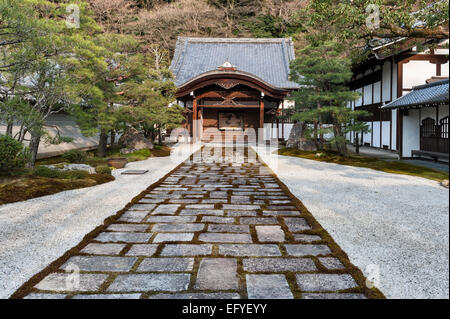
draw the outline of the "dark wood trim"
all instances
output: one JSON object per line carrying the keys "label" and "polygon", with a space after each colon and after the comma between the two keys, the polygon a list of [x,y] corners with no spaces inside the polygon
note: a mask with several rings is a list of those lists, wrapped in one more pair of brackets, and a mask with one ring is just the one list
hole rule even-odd
{"label": "dark wood trim", "polygon": [[235,104],[215,104],[213,105],[199,105],[199,107],[206,108],[258,108],[261,106],[257,105],[253,105]]}
{"label": "dark wood trim", "polygon": [[382,69],[375,71],[365,76],[364,75],[360,78],[352,80],[348,86],[352,89],[357,89],[368,85],[376,82],[381,81],[380,80],[382,76]]}
{"label": "dark wood trim", "polygon": [[197,99],[198,98],[194,97],[193,104],[193,140],[194,144],[197,140],[198,134],[198,123],[197,118],[198,114],[197,107]]}
{"label": "dark wood trim", "polygon": [[264,126],[264,102],[262,98],[260,101],[260,118],[259,125],[260,123],[260,128],[263,128]]}
{"label": "dark wood trim", "polygon": [[375,145],[373,144],[374,134],[373,130],[374,124],[373,120],[371,123],[371,146]]}
{"label": "dark wood trim", "polygon": [[430,63],[435,64],[439,63],[444,64],[448,61],[447,55],[424,54],[418,54],[416,53],[412,55],[410,54],[403,54],[396,57],[397,63],[403,62],[405,64],[411,61],[430,61]]}
{"label": "dark wood trim", "polygon": [[197,78],[186,84],[178,88],[176,95],[177,98],[189,95],[191,91],[192,92],[201,88],[211,85],[216,85],[220,80],[221,82],[228,81],[233,82],[234,86],[239,84],[247,86],[262,92],[266,95],[275,98],[280,99],[285,97],[289,92],[289,90],[272,87],[267,84],[256,79],[248,75],[223,72],[225,73],[219,73],[209,74],[202,77]]}
{"label": "dark wood trim", "polygon": [[372,93],[371,99],[371,103],[374,104],[374,86],[375,82],[371,84],[371,95]]}
{"label": "dark wood trim", "polygon": [[365,92],[365,88],[364,86],[360,89],[362,89],[362,95],[361,102],[361,106],[364,106],[365,96],[364,98]]}
{"label": "dark wood trim", "polygon": [[196,96],[198,100],[206,98],[230,98],[249,99],[259,99],[260,95],[260,92],[256,91],[207,91]]}
{"label": "dark wood trim", "polygon": [[442,65],[441,63],[437,63],[436,66],[436,76],[440,76],[442,75],[441,72],[441,65]]}
{"label": "dark wood trim", "polygon": [[[382,139],[383,131],[383,127],[382,116],[381,112],[383,112],[382,110],[380,113],[380,143],[379,147],[382,148],[383,148]],[[383,75],[380,80],[380,101],[383,106]],[[383,67],[381,69],[383,72]]]}

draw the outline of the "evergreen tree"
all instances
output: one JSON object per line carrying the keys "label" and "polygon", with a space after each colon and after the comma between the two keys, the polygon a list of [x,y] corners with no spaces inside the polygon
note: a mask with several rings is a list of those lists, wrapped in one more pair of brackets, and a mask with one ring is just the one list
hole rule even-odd
{"label": "evergreen tree", "polygon": [[[318,145],[318,136],[332,131],[333,135],[331,142],[342,156],[347,156],[347,151],[345,134],[351,132],[367,132],[368,128],[366,124],[358,119],[368,114],[366,111],[353,110],[348,107],[349,102],[356,100],[359,95],[345,86],[352,77],[351,60],[344,55],[345,47],[334,40],[314,40],[307,46],[298,52],[297,58],[291,63],[291,78],[302,87],[296,92],[291,93],[296,103],[296,112],[292,118],[309,123],[319,124],[319,128],[314,130],[314,140]],[[322,127],[323,122],[328,122],[333,125],[331,129]]]}
{"label": "evergreen tree", "polygon": [[29,166],[34,166],[39,146],[42,138],[49,143],[58,143],[69,140],[60,136],[50,136],[45,128],[47,119],[51,114],[67,109],[74,103],[78,103],[82,94],[91,90],[92,73],[88,71],[103,64],[97,58],[97,47],[91,40],[91,34],[99,30],[87,12],[87,4],[80,0],[73,1],[80,11],[80,20],[81,28],[69,28],[66,23],[67,9],[68,3],[63,2],[59,3],[46,0],[2,0],[0,4],[0,27],[3,31],[0,35],[0,68],[2,75],[0,80],[1,90],[0,116],[2,120],[7,122],[7,134],[12,136],[12,124],[18,125],[20,130],[15,137],[20,141],[24,141],[26,133],[30,134],[29,144],[31,155]]}

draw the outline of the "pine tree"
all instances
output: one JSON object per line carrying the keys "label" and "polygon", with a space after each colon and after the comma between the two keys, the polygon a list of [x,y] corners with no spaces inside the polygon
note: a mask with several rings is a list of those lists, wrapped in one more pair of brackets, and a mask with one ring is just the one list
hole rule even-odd
{"label": "pine tree", "polygon": [[[309,45],[298,52],[297,57],[291,64],[291,78],[302,86],[297,92],[293,92],[292,96],[296,103],[296,112],[293,117],[296,120],[304,121],[308,123],[314,123],[313,141],[320,146],[317,136],[332,132],[334,136],[330,141],[341,155],[346,156],[347,152],[345,135],[350,132],[367,132],[368,128],[366,124],[358,119],[369,114],[365,111],[353,110],[348,107],[349,102],[356,100],[360,96],[345,85],[350,81],[352,75],[351,66],[351,60],[344,55],[345,49],[342,44],[332,40],[311,40]],[[321,124],[326,122],[332,124],[332,128],[324,128]]]}

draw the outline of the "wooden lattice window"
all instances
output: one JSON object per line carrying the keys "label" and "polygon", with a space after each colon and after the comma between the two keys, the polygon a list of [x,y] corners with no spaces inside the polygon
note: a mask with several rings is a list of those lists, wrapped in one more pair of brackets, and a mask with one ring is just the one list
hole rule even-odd
{"label": "wooden lattice window", "polygon": [[440,133],[440,137],[448,139],[449,134],[448,130],[449,116],[442,118],[440,121],[441,128]]}
{"label": "wooden lattice window", "polygon": [[431,118],[427,118],[422,121],[421,132],[421,136],[424,137],[430,137],[435,136],[435,131],[436,129],[435,124],[435,120]]}

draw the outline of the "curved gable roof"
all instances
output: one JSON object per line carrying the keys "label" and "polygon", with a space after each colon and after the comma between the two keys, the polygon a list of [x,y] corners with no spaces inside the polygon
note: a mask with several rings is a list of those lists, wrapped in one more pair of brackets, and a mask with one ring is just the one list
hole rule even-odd
{"label": "curved gable roof", "polygon": [[294,52],[292,40],[289,38],[282,38],[278,39],[266,38],[201,38],[179,37],[176,45],[175,52],[170,69],[171,69],[175,76],[175,85],[181,86],[204,73],[217,70],[225,61],[229,61],[239,71],[247,72],[261,79],[276,88],[289,89],[294,89],[299,87],[297,83],[288,80],[289,72],[289,62],[294,59]]}

